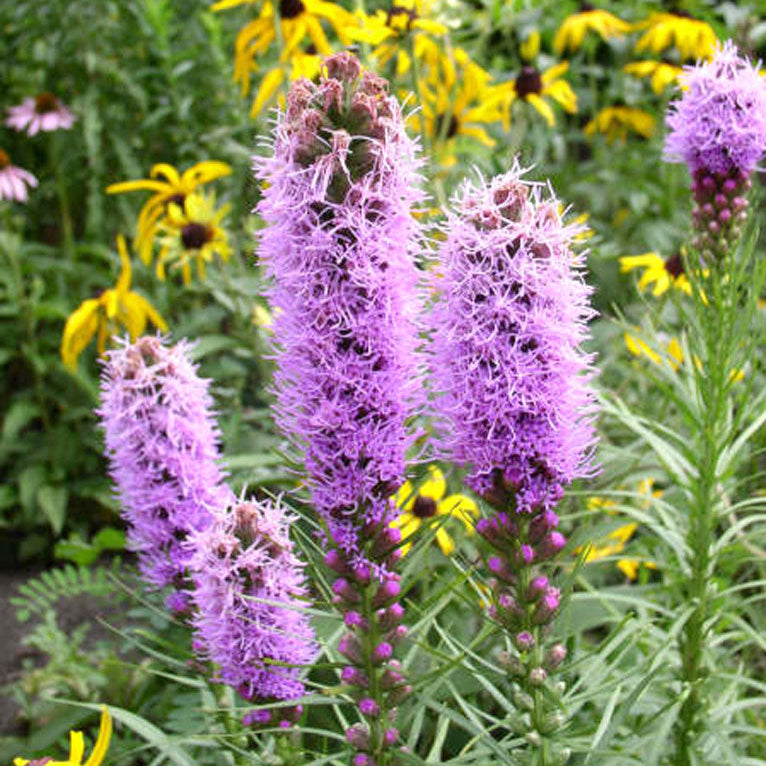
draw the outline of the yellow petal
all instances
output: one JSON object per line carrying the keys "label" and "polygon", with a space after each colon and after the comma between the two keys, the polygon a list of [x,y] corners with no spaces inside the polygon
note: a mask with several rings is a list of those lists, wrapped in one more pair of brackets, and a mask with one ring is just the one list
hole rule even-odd
{"label": "yellow petal", "polygon": [[446,492],[446,481],[440,469],[434,465],[428,466],[428,476],[418,487],[417,493],[422,496],[429,498],[437,502],[443,497]]}
{"label": "yellow petal", "polygon": [[473,499],[464,495],[455,494],[447,497],[438,503],[438,512],[441,514],[448,514],[462,521],[468,533],[473,534],[475,525],[475,519],[479,514],[478,506]]}
{"label": "yellow petal", "polygon": [[153,178],[160,176],[164,177],[170,185],[177,188],[180,184],[180,178],[177,169],[173,166],[167,163],[158,163],[153,165],[150,171],[150,177]]}
{"label": "yellow petal", "polygon": [[117,246],[121,264],[121,272],[116,287],[117,294],[121,294],[127,291],[130,286],[132,273],[130,259],[125,240],[122,234],[117,234]]}
{"label": "yellow petal", "polygon": [[437,542],[442,552],[446,556],[452,555],[456,547],[454,542],[443,526],[437,529],[435,534]]}
{"label": "yellow petal", "polygon": [[97,299],[88,299],[82,303],[68,319],[63,332],[61,347],[61,356],[64,364],[74,370],[76,369],[79,356],[92,339],[98,328],[99,319],[98,315],[99,303]]}
{"label": "yellow petal", "polygon": [[555,118],[551,107],[536,94],[530,94],[526,96],[526,100],[544,117],[550,127],[555,126]]}
{"label": "yellow petal", "polygon": [[167,192],[172,193],[172,191],[167,183],[159,181],[147,180],[136,180],[117,183],[109,185],[106,189],[107,194],[113,194],[139,190],[148,190],[163,193]]}
{"label": "yellow petal", "polygon": [[257,118],[263,108],[274,95],[276,93],[284,79],[284,73],[280,66],[271,70],[262,80],[254,101],[251,108],[250,115],[253,118]]}
{"label": "yellow petal", "polygon": [[105,705],[101,705],[101,715],[99,733],[93,750],[90,756],[86,761],[84,766],[99,766],[103,761],[110,742],[112,731],[112,719]]}
{"label": "yellow petal", "polygon": [[74,766],[81,766],[84,753],[84,738],[82,732],[76,731],[70,731],[70,749],[69,762]]}

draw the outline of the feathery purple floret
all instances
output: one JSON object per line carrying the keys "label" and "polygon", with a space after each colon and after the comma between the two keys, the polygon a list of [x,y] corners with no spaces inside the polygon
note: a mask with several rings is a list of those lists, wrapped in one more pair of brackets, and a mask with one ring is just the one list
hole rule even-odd
{"label": "feathery purple floret", "polygon": [[458,196],[456,210],[450,213],[441,252],[442,277],[435,285],[440,294],[433,314],[433,376],[437,396],[435,406],[445,421],[444,440],[447,456],[471,468],[467,483],[480,494],[503,505],[515,496],[517,510],[524,513],[554,506],[565,485],[591,470],[594,404],[589,382],[591,377],[590,358],[579,349],[587,335],[586,321],[594,314],[587,299],[591,291],[580,276],[583,259],[571,249],[578,227],[563,225],[556,198],[543,199],[543,186],[524,181],[518,164],[511,171],[477,187],[467,183]]}
{"label": "feathery purple floret", "polygon": [[414,142],[406,135],[399,105],[386,91],[386,81],[368,72],[360,74],[359,63],[349,54],[337,54],[326,61],[327,74],[316,84],[304,79],[295,82],[288,96],[287,110],[277,123],[272,158],[255,158],[256,175],[267,183],[258,210],[268,225],[260,233],[259,254],[273,283],[269,296],[274,309],[278,367],[276,378],[278,423],[303,451],[313,502],[326,521],[330,535],[347,553],[355,553],[361,524],[382,522],[390,513],[389,495],[404,481],[404,457],[412,438],[404,424],[417,406],[420,387],[415,352],[418,273],[413,262],[419,227],[411,214],[413,204],[421,198]]}
{"label": "feathery purple floret", "polygon": [[110,473],[116,484],[123,515],[128,525],[129,548],[137,552],[141,576],[154,587],[173,585],[180,590],[169,596],[169,607],[179,609],[186,603],[183,591],[190,555],[185,543],[190,534],[206,528],[211,522],[215,511],[229,506],[234,495],[224,482],[224,474],[219,466],[219,433],[214,417],[207,381],[198,377],[196,367],[188,359],[188,344],[183,341],[168,347],[160,337],[143,337],[131,345],[126,344],[108,353],[102,375],[100,416],[110,463]]}
{"label": "feathery purple floret", "polygon": [[700,170],[723,174],[738,172],[749,175],[766,151],[766,82],[748,60],[739,56],[735,44],[728,40],[722,48],[718,49],[710,61],[686,67],[681,80],[686,88],[679,100],[671,103],[666,118],[666,124],[670,130],[665,143],[665,155],[670,161],[685,161],[693,174]]}
{"label": "feathery purple floret", "polygon": [[304,566],[293,551],[288,528],[294,520],[280,503],[239,501],[231,508],[217,513],[211,526],[191,537],[190,548],[195,551],[191,563],[196,587],[193,594],[196,610],[193,622],[201,655],[218,665],[220,680],[238,690],[244,698],[254,701],[264,701],[296,699],[304,694],[305,688],[299,677],[302,667],[311,663],[316,653],[314,635],[305,610],[307,593],[302,570]]}

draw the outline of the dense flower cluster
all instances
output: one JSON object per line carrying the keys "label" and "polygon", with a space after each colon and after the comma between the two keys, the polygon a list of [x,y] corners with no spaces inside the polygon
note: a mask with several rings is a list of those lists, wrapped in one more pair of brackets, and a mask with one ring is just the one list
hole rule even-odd
{"label": "dense flower cluster", "polygon": [[127,523],[130,547],[137,552],[142,576],[154,587],[173,585],[178,589],[169,599],[169,604],[176,609],[186,608],[184,589],[191,552],[185,544],[191,533],[204,529],[212,522],[214,512],[229,506],[233,500],[232,492],[223,481],[224,475],[219,465],[219,433],[213,417],[208,381],[199,378],[195,367],[188,359],[188,346],[184,341],[169,347],[158,337],[143,337],[133,344],[108,352],[102,376],[100,415],[110,462],[110,473],[117,486],[123,514]]}
{"label": "dense flower cluster", "polygon": [[420,198],[414,142],[406,135],[399,105],[386,91],[386,82],[371,73],[360,73],[358,61],[346,53],[327,59],[327,74],[318,85],[299,79],[289,94],[286,114],[277,127],[273,157],[256,159],[257,174],[268,183],[258,209],[268,225],[260,234],[260,255],[273,282],[270,297],[275,316],[274,335],[278,345],[277,416],[282,428],[302,447],[314,503],[327,522],[331,538],[349,554],[356,553],[358,532],[365,524],[382,522],[391,515],[390,495],[404,480],[404,457],[411,438],[404,424],[416,405],[419,386],[414,352],[417,272],[412,259],[417,240],[417,225],[411,214],[412,204]]}
{"label": "dense flower cluster", "polygon": [[457,212],[451,214],[441,252],[443,275],[436,287],[442,293],[434,313],[434,376],[438,409],[445,420],[446,453],[458,462],[472,467],[468,482],[477,492],[507,508],[504,495],[514,495],[519,512],[554,506],[566,484],[588,471],[593,437],[589,358],[578,349],[587,336],[586,322],[593,314],[588,302],[589,289],[578,275],[583,259],[570,248],[577,227],[563,225],[556,199],[543,200],[541,186],[523,181],[518,166],[478,189],[468,184],[459,196]]}
{"label": "dense flower cluster", "polygon": [[[304,695],[305,687],[299,677],[301,668],[312,661],[316,652],[313,633],[306,612],[302,610],[307,592],[303,582],[302,563],[293,551],[288,528],[294,520],[279,503],[242,501],[216,513],[212,525],[190,537],[190,548],[194,551],[190,564],[196,586],[193,595],[196,611],[193,619],[200,653],[219,667],[220,680],[236,689],[244,698],[257,702],[295,699]],[[250,714],[249,722],[270,723],[273,717],[289,718],[300,711],[296,708],[276,708],[272,711],[262,709]]]}

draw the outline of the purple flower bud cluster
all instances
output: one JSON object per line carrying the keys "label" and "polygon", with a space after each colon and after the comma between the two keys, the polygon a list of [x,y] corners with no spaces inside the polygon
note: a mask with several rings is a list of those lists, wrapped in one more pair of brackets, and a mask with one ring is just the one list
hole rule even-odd
{"label": "purple flower bud cluster", "polygon": [[213,402],[208,390],[208,381],[198,378],[196,367],[188,359],[188,346],[184,341],[169,347],[160,337],[143,337],[131,345],[126,344],[108,353],[101,380],[101,405],[98,411],[104,431],[111,475],[117,486],[123,516],[127,523],[129,547],[137,552],[140,570],[144,579],[153,587],[172,585],[177,589],[168,598],[168,607],[182,612],[188,608],[187,573],[191,552],[186,544],[190,535],[207,528],[216,512],[229,506],[235,497],[224,481],[224,474],[219,466],[219,432],[213,416]]}
{"label": "purple flower bud cluster", "polygon": [[[303,565],[294,552],[289,535],[289,525],[295,520],[279,502],[238,501],[231,508],[217,512],[213,524],[189,538],[194,553],[190,563],[196,587],[193,594],[196,611],[192,620],[196,633],[196,646],[202,659],[210,660],[218,666],[218,680],[235,688],[245,699],[259,703],[297,699],[306,692],[299,676],[303,667],[311,663],[316,653],[314,635],[305,610],[307,589],[304,584]],[[245,723],[290,725],[302,711],[299,705],[253,711],[246,718]]]}
{"label": "purple flower bud cluster", "polygon": [[443,392],[435,404],[445,422],[445,455],[471,468],[467,483],[494,505],[507,510],[512,502],[524,514],[556,505],[569,481],[589,473],[594,440],[590,358],[579,349],[587,336],[586,322],[594,314],[587,300],[591,290],[580,277],[584,258],[572,251],[572,240],[579,228],[563,225],[556,198],[543,199],[543,186],[524,181],[517,164],[511,171],[477,187],[466,183],[449,218],[445,238],[440,251],[443,275],[435,287],[441,294],[433,316],[434,338],[433,374],[436,392]]}
{"label": "purple flower bud cluster", "polygon": [[420,233],[411,208],[421,196],[415,143],[406,135],[400,107],[381,78],[361,70],[358,61],[346,52],[329,57],[319,84],[299,79],[288,94],[287,107],[276,128],[272,157],[255,159],[256,175],[266,183],[258,210],[268,225],[260,232],[259,254],[273,283],[269,295],[275,316],[277,421],[303,452],[313,503],[326,522],[330,539],[350,555],[360,555],[359,534],[364,525],[385,522],[392,516],[388,497],[404,481],[405,453],[413,438],[404,424],[420,405],[419,369],[415,351],[418,271],[413,264]]}

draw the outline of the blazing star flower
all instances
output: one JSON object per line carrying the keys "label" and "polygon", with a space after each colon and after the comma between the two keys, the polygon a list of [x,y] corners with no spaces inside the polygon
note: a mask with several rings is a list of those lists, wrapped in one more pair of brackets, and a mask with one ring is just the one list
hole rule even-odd
{"label": "blazing star flower", "polygon": [[[445,516],[458,519],[462,521],[468,534],[473,534],[478,508],[474,500],[464,495],[452,494],[445,497],[447,490],[446,481],[440,469],[434,465],[429,466],[427,479],[415,487],[410,481],[405,482],[397,493],[395,502],[401,513],[389,526],[400,529],[405,542],[402,546],[402,555],[406,555],[412,544],[406,542],[425,523],[430,519]],[[435,533],[436,540],[443,554],[448,557],[455,551],[455,542],[442,524]]]}
{"label": "blazing star flower", "polygon": [[112,720],[106,706],[102,705],[99,732],[91,754],[83,764],[83,759],[85,747],[84,738],[82,732],[76,731],[70,731],[70,751],[69,758],[65,761],[55,761],[48,757],[31,761],[20,757],[14,758],[14,766],[101,766],[109,746],[112,732]]}
{"label": "blazing star flower", "polygon": [[646,139],[653,135],[655,127],[655,118],[649,113],[636,107],[620,106],[613,106],[602,109],[585,127],[585,135],[592,136],[598,132],[605,135],[609,144],[619,138],[624,144],[629,133],[634,133]]}
{"label": "blazing star flower", "polygon": [[234,501],[234,495],[224,482],[224,474],[218,464],[220,435],[212,413],[213,402],[208,390],[209,382],[198,377],[196,367],[188,360],[189,346],[184,340],[170,347],[160,337],[143,337],[135,343],[108,352],[101,380],[101,405],[98,411],[104,431],[111,476],[117,487],[123,516],[128,525],[129,548],[137,552],[139,567],[146,582],[153,587],[175,586],[176,591],[167,602],[180,610],[185,604],[188,565],[193,552],[186,543],[191,535],[210,526],[215,512],[229,507]]}
{"label": "blazing star flower", "polygon": [[563,225],[556,199],[544,200],[541,186],[524,181],[518,164],[511,171],[477,187],[465,185],[449,218],[441,254],[443,277],[436,285],[442,294],[434,313],[433,375],[438,396],[435,405],[443,419],[446,455],[471,469],[467,482],[481,495],[490,496],[511,487],[520,513],[553,506],[570,480],[588,473],[593,439],[593,394],[589,387],[590,359],[578,349],[587,337],[586,321],[594,314],[587,303],[590,290],[579,277],[584,259],[570,247],[577,228]]}
{"label": "blazing star flower", "polygon": [[49,132],[61,129],[68,130],[74,125],[75,118],[71,111],[56,97],[51,93],[46,92],[35,97],[25,99],[21,105],[10,107],[8,111],[9,115],[5,122],[7,126],[21,132],[26,131],[29,136],[33,136],[40,132]]}
{"label": "blazing star flower", "polygon": [[206,195],[194,193],[185,197],[182,204],[170,203],[165,219],[159,224],[160,238],[160,250],[158,254],[156,268],[157,277],[164,282],[166,264],[170,263],[175,267],[180,267],[185,285],[191,284],[191,262],[196,263],[199,280],[205,280],[205,264],[213,261],[216,256],[227,262],[231,252],[227,232],[219,225],[231,208],[231,204],[225,204],[216,211],[214,194]]}
{"label": "blazing star flower", "polygon": [[555,118],[552,108],[545,99],[549,98],[558,104],[568,113],[577,113],[577,100],[576,95],[569,84],[561,76],[568,70],[569,62],[560,62],[542,73],[535,66],[529,65],[523,66],[518,76],[507,87],[508,97],[506,103],[506,128],[510,123],[510,109],[514,101],[520,100],[529,103],[546,121],[551,128],[555,125]]}
{"label": "blazing star flower", "polygon": [[112,184],[105,189],[109,195],[142,190],[155,192],[143,206],[138,216],[135,244],[136,249],[144,263],[149,264],[152,259],[152,252],[160,221],[168,216],[169,208],[172,203],[182,205],[186,197],[194,192],[201,186],[221,177],[231,174],[232,170],[228,164],[218,161],[202,161],[192,166],[180,174],[176,168],[166,163],[159,163],[152,166],[149,179],[143,179]]}
{"label": "blazing star flower", "polygon": [[13,200],[20,202],[26,202],[28,198],[28,194],[27,185],[31,188],[37,187],[38,183],[37,179],[29,172],[12,164],[9,156],[4,150],[0,149],[0,199]]}
{"label": "blazing star flower", "polygon": [[683,261],[680,252],[664,260],[660,255],[654,252],[648,252],[638,255],[624,256],[619,258],[620,268],[621,273],[628,273],[637,269],[643,269],[638,286],[642,291],[653,284],[652,295],[658,297],[667,292],[671,287],[691,296],[691,285],[684,272]]}
{"label": "blazing star flower", "polygon": [[696,19],[681,11],[667,12],[651,13],[648,19],[636,25],[636,29],[647,29],[636,44],[636,52],[642,52],[649,50],[655,54],[659,54],[668,48],[676,47],[682,59],[707,59],[711,57],[718,41],[714,31],[707,23]]}
{"label": "blazing star flower", "polygon": [[658,94],[662,93],[668,86],[676,84],[683,70],[680,66],[661,61],[644,60],[628,63],[623,68],[624,72],[640,78],[650,78],[651,85],[654,92]]}
{"label": "blazing star flower", "polygon": [[115,288],[103,291],[99,297],[85,300],[69,317],[64,329],[61,346],[61,355],[63,363],[71,369],[76,370],[79,357],[82,352],[89,344],[94,336],[98,335],[98,350],[100,355],[104,353],[108,339],[115,336],[123,328],[127,330],[133,342],[144,333],[148,321],[161,331],[167,331],[167,324],[146,298],[130,290],[132,271],[130,260],[124,238],[118,234],[117,246],[122,268]]}
{"label": "blazing star flower", "polygon": [[[295,554],[289,535],[290,524],[297,520],[278,502],[238,501],[231,508],[218,511],[211,526],[190,536],[190,548],[194,551],[190,563],[195,585],[193,597],[196,608],[193,620],[200,655],[218,666],[218,680],[233,687],[247,700],[259,703],[300,698],[306,690],[299,676],[303,667],[311,663],[316,653],[314,635],[304,608],[308,602],[302,569],[304,565]],[[285,716],[288,708],[276,708],[273,714]],[[257,722],[265,723],[265,711],[261,711]]]}
{"label": "blazing star flower", "polygon": [[594,31],[604,40],[616,37],[621,37],[631,29],[631,25],[605,10],[595,8],[589,3],[583,2],[580,6],[580,11],[566,18],[556,34],[553,44],[554,49],[557,55],[563,55],[566,51],[573,52],[580,48],[588,31]]}

